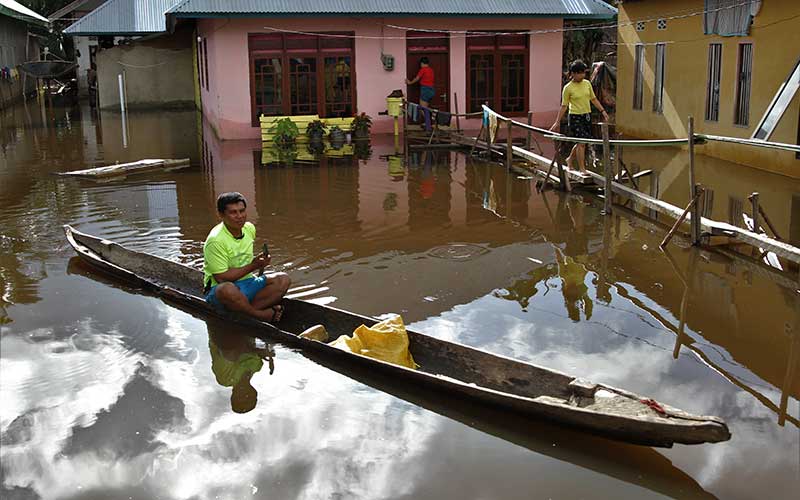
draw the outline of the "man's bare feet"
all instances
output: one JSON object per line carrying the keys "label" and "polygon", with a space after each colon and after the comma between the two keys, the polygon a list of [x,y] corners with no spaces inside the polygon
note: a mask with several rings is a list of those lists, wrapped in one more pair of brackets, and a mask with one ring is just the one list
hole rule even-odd
{"label": "man's bare feet", "polygon": [[259,311],[257,317],[262,320],[273,324],[277,323],[281,320],[284,309],[282,305],[278,304]]}

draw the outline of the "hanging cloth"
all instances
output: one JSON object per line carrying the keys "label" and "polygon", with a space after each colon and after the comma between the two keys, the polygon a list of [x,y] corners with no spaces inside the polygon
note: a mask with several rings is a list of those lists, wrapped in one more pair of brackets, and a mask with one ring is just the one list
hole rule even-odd
{"label": "hanging cloth", "polygon": [[497,115],[493,114],[489,114],[489,124],[488,128],[490,140],[493,143],[495,139],[498,125],[497,120]]}

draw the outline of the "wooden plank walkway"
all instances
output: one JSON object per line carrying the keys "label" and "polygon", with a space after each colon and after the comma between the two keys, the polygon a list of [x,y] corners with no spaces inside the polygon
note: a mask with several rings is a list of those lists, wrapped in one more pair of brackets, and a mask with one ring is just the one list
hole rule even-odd
{"label": "wooden plank walkway", "polygon": [[[727,223],[715,221],[702,216],[700,227],[703,233],[713,236],[725,236],[750,245],[765,251],[769,251],[794,263],[800,265],[800,248],[770,237],[765,234],[758,234]],[[632,200],[650,209],[676,219],[680,217],[684,210],[667,202],[657,199],[613,180],[610,185],[612,193]],[[545,175],[553,159],[551,159],[513,145],[512,152],[518,157],[529,162],[534,167],[534,171],[540,175]],[[571,180],[583,184],[584,178],[581,173],[570,169],[564,169]],[[466,146],[475,146],[475,138],[469,138],[455,134],[453,139]],[[598,184],[602,185],[605,181],[603,175],[589,171],[588,175]],[[501,155],[505,154],[506,148],[498,145],[492,145],[492,151]],[[550,180],[556,183],[560,182],[557,176],[550,175]],[[685,222],[691,223],[691,214],[687,214]],[[477,145],[483,149],[487,149],[486,143]]]}

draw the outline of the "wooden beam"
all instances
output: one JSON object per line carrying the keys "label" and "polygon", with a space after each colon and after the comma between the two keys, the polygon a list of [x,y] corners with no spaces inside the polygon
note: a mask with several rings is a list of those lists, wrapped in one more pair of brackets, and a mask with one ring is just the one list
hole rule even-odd
{"label": "wooden beam", "polygon": [[609,128],[608,123],[602,123],[601,126],[603,141],[603,156],[604,178],[604,214],[607,216],[611,214],[612,210],[612,187],[613,167],[611,163],[611,149],[609,137]]}
{"label": "wooden beam", "polygon": [[681,215],[665,236],[665,237],[659,245],[662,250],[666,247],[683,221],[684,221],[692,208],[697,202],[699,197],[700,191],[697,191],[692,199],[686,207]]}
{"label": "wooden beam", "polygon": [[513,161],[513,124],[511,120],[507,120],[507,130],[506,153],[506,166],[510,171]]}
{"label": "wooden beam", "polygon": [[[611,145],[617,145],[633,147],[648,147],[671,146],[679,146],[688,144],[688,139],[665,139],[643,140],[630,140],[618,139],[616,140],[611,140]],[[543,136],[547,139],[550,139],[554,141],[558,141],[584,144],[603,145],[602,139],[594,139],[571,137],[549,133]]]}

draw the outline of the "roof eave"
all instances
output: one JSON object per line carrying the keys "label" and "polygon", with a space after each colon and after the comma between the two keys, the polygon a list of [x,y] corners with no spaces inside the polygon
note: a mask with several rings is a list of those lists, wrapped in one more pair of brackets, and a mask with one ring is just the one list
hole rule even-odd
{"label": "roof eave", "polygon": [[303,13],[261,13],[257,12],[245,13],[215,13],[193,12],[167,12],[168,16],[178,19],[225,18],[289,18],[312,17],[350,17],[354,16],[365,17],[412,17],[424,15],[428,17],[460,17],[473,18],[477,17],[492,18],[561,18],[570,20],[585,19],[614,19],[617,14],[613,13],[574,14],[552,13],[533,13],[529,14],[507,13],[488,14],[484,13],[386,13],[341,12]]}
{"label": "roof eave", "polygon": [[164,34],[164,31],[149,31],[127,32],[114,32],[92,31],[69,32],[65,30],[63,34],[70,36],[119,36],[123,37],[128,36],[144,36],[160,34]]}

